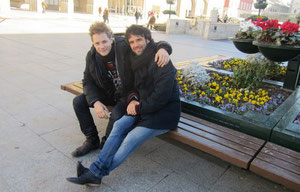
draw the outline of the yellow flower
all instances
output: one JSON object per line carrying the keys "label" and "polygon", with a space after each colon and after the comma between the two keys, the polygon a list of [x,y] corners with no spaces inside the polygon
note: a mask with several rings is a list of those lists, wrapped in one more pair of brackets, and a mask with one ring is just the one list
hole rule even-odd
{"label": "yellow flower", "polygon": [[215,82],[212,83],[213,86],[217,86],[217,83]]}
{"label": "yellow flower", "polygon": [[177,71],[178,74],[181,74],[181,71]]}
{"label": "yellow flower", "polygon": [[248,98],[247,97],[243,97],[243,100],[247,102],[248,100]]}
{"label": "yellow flower", "polygon": [[254,101],[253,99],[252,104],[255,105],[256,103],[255,99]]}
{"label": "yellow flower", "polygon": [[182,84],[183,82],[184,81],[179,81],[179,84]]}
{"label": "yellow flower", "polygon": [[218,96],[215,98],[217,102],[220,102],[222,99],[222,97],[220,96]]}

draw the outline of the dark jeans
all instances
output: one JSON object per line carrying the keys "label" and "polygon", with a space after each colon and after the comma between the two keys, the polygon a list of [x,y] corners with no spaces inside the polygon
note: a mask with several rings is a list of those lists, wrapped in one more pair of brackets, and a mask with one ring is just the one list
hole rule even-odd
{"label": "dark jeans", "polygon": [[[80,127],[82,132],[87,138],[93,142],[99,142],[98,132],[92,116],[89,108],[93,108],[94,107],[89,105],[84,94],[80,94],[73,99],[73,107],[77,117],[79,121]],[[101,102],[105,105],[107,106],[111,106],[115,105],[112,111],[106,130],[105,136],[108,137],[112,129],[114,122],[119,119],[125,114],[126,110],[126,103],[121,100],[116,104],[112,99],[108,98],[103,101],[99,101]]]}

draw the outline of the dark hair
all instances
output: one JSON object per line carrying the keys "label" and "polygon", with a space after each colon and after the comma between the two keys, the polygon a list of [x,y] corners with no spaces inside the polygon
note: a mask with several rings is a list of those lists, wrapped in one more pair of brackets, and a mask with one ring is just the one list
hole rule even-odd
{"label": "dark hair", "polygon": [[110,27],[103,22],[96,22],[92,24],[89,29],[89,33],[92,39],[92,37],[95,33],[96,34],[106,33],[109,38],[111,38],[113,34],[113,33]]}
{"label": "dark hair", "polygon": [[127,28],[125,35],[125,38],[128,44],[128,39],[129,39],[131,35],[136,35],[144,37],[145,39],[151,41],[152,37],[151,36],[151,31],[149,29],[139,25],[131,25],[131,26]]}

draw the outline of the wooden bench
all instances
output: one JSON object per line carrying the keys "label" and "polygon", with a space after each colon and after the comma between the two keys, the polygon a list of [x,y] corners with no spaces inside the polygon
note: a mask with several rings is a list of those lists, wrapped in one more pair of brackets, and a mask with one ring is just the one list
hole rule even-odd
{"label": "wooden bench", "polygon": [[258,154],[251,164],[249,169],[257,174],[276,182],[300,192],[300,153],[286,148],[270,142],[267,142],[266,144]]}
{"label": "wooden bench", "polygon": [[[245,169],[248,169],[251,162],[260,149],[263,147],[264,141],[248,135],[221,126],[187,114],[182,113],[178,127],[176,130],[168,132],[166,135],[167,136],[201,150]],[[83,92],[81,81],[68,84],[60,86],[64,90],[72,93],[77,95]]]}

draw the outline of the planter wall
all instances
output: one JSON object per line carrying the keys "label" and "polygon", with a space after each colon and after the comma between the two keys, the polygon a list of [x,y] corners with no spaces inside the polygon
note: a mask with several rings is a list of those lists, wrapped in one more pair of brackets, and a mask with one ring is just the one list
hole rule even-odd
{"label": "planter wall", "polygon": [[[297,124],[293,123],[294,120],[297,116],[300,111],[300,98],[298,98],[298,99],[290,110],[285,114],[281,120],[272,131],[271,136],[271,142],[281,145],[294,150],[300,152],[300,124]],[[300,93],[298,90],[298,97]]]}

